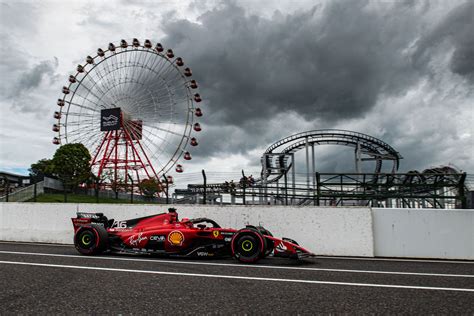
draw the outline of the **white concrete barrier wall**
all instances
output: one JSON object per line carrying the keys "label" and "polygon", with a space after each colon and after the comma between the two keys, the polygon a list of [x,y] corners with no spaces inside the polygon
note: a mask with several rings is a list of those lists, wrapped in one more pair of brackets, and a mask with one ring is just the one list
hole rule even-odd
{"label": "white concrete barrier wall", "polygon": [[474,260],[474,210],[453,210],[431,209],[373,209],[374,239],[375,256],[394,257],[408,257],[454,259],[461,259]]}
{"label": "white concrete barrier wall", "polygon": [[[256,206],[225,206],[177,205],[181,218],[208,217],[214,219],[224,227],[240,228],[247,224],[263,225],[279,237],[283,236],[295,239],[303,246],[320,255],[353,256],[411,257],[474,260],[474,210],[398,209],[340,208]],[[110,218],[120,220],[149,215],[166,211],[167,206],[143,205],[32,203],[0,203],[0,240],[32,242],[59,243],[72,244],[73,233],[70,218],[75,216],[76,211],[89,212],[102,212]]]}
{"label": "white concrete barrier wall", "polygon": [[[261,224],[271,231],[275,236],[292,238],[297,241],[303,246],[320,255],[353,256],[374,256],[371,209],[366,208],[281,207],[271,206],[215,206],[193,205],[176,205],[180,218],[210,217],[224,227],[240,228],[248,224],[256,225]],[[102,212],[109,218],[120,220],[149,215],[166,211],[168,206],[144,205],[85,204],[37,203],[0,203],[0,240],[14,241],[57,243],[72,244],[73,234],[71,219],[77,211],[86,212]]]}

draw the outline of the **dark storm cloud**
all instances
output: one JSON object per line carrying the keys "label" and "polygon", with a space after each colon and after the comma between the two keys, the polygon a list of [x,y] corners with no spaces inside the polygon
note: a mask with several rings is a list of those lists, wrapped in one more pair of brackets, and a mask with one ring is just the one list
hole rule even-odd
{"label": "dark storm cloud", "polygon": [[[282,137],[285,136],[277,132],[267,136],[266,132],[269,128],[270,122],[263,124],[259,121],[251,121],[243,128],[230,124],[224,125],[208,123],[209,124],[202,124],[203,130],[196,135],[199,142],[199,146],[192,148],[192,152],[198,156],[205,157],[217,153],[245,154],[249,150],[253,149],[262,145],[273,142],[275,137]],[[254,138],[249,135],[249,133],[254,134]]]}
{"label": "dark storm cloud", "polygon": [[20,89],[26,90],[30,90],[39,86],[43,78],[47,78],[53,82],[56,76],[55,71],[58,65],[58,61],[56,57],[54,60],[48,61],[42,61],[36,65],[35,65],[30,69],[24,72],[21,76],[18,81],[18,85]]}
{"label": "dark storm cloud", "polygon": [[201,84],[203,93],[213,114],[212,120],[242,126],[249,120],[265,119],[278,113],[293,110],[307,119],[322,118],[329,122],[362,116],[373,107],[380,93],[397,93],[402,91],[416,79],[418,75],[411,66],[411,61],[402,51],[414,38],[413,29],[415,29],[417,10],[401,4],[386,15],[376,13],[367,8],[369,2],[363,1],[332,2],[325,8],[315,7],[306,11],[287,15],[277,12],[269,19],[247,14],[241,7],[229,3],[202,15],[197,24],[182,20],[167,24],[165,28],[167,36],[164,41],[182,54],[193,68]]}
{"label": "dark storm cloud", "polygon": [[41,85],[44,81],[46,87],[51,87],[58,79],[59,75],[55,72],[58,65],[58,61],[55,57],[53,60],[48,60],[42,61],[30,68],[22,69],[17,71],[17,76],[13,77],[11,82],[8,85],[8,89],[4,90],[6,99],[10,101],[12,106],[24,112],[45,112],[45,108],[49,105],[37,102],[44,92],[41,92]]}
{"label": "dark storm cloud", "polygon": [[317,6],[291,14],[284,14],[277,11],[269,18],[249,14],[241,7],[233,3],[225,3],[201,15],[196,24],[186,20],[177,20],[166,23],[164,28],[166,35],[162,42],[174,49],[192,68],[206,102],[203,106],[205,114],[200,146],[192,151],[198,156],[209,156],[219,153],[244,153],[257,148],[264,148],[289,134],[302,131],[303,125],[296,122],[290,129],[280,127],[290,113],[296,115],[300,121],[319,122],[308,129],[331,128],[340,121],[356,118],[363,118],[375,105],[381,95],[387,96],[405,93],[425,72],[424,64],[414,68],[409,49],[420,35],[419,15],[426,9],[426,3],[408,2],[384,6],[382,10],[371,9],[369,1],[334,1],[325,6]]}
{"label": "dark storm cloud", "polygon": [[[38,101],[47,94],[41,86],[42,82],[46,88],[57,80],[56,70],[58,66],[58,61],[55,57],[50,60],[45,60],[34,63],[32,62],[34,51],[23,50],[21,39],[23,38],[16,33],[30,33],[34,28],[33,21],[24,22],[22,18],[17,20],[12,32],[6,32],[7,28],[0,28],[0,40],[2,44],[0,47],[0,76],[1,81],[0,90],[0,101],[5,101],[9,106],[25,112],[41,112],[45,110],[45,104],[42,104]],[[30,7],[19,4],[18,6],[9,4],[2,4],[2,15],[7,16],[10,11],[9,20],[0,20],[0,26],[13,21],[15,15],[24,9],[24,15],[29,16],[37,10],[35,6]],[[23,30],[23,26],[27,31]]]}
{"label": "dark storm cloud", "polygon": [[465,77],[474,82],[474,2],[469,1],[452,10],[442,22],[431,32],[420,40],[414,58],[415,62],[419,62],[424,63],[431,58],[434,50],[445,41],[449,41],[450,47],[453,47],[454,49],[450,62],[450,67],[451,71]]}

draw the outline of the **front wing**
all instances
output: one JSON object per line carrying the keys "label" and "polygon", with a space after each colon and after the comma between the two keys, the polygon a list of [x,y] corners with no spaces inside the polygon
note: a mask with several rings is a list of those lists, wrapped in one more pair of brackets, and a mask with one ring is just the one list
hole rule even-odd
{"label": "front wing", "polygon": [[298,245],[296,241],[288,238],[284,238],[280,239],[270,236],[265,235],[264,237],[268,240],[271,240],[273,243],[273,256],[278,257],[296,259],[301,259],[315,256],[315,254],[304,248]]}

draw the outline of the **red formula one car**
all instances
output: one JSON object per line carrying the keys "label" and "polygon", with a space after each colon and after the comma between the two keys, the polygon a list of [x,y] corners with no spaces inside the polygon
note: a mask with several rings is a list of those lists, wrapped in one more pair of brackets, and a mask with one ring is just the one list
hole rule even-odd
{"label": "red formula one car", "polygon": [[264,257],[271,255],[277,257],[281,257],[298,259],[315,255],[288,238],[277,239],[269,231],[260,226],[248,226],[239,230],[227,228],[222,228],[214,221],[207,218],[185,219],[179,220],[175,208],[170,208],[168,213],[154,215],[122,221],[116,221],[108,218],[101,213],[77,213],[77,217],[72,219],[74,227],[74,243],[76,248],[81,254],[88,255],[100,254],[105,251],[123,253],[143,253],[174,257],[220,257],[231,256],[242,262],[253,263]]}

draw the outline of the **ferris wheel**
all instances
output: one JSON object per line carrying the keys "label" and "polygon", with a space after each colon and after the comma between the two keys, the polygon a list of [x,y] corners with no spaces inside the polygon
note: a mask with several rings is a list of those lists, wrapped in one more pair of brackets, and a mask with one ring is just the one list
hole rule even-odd
{"label": "ferris wheel", "polygon": [[185,66],[182,57],[175,57],[173,49],[164,49],[160,43],[153,45],[149,39],[142,43],[136,38],[130,41],[122,40],[118,43],[110,43],[107,49],[98,49],[95,55],[87,56],[84,63],[78,65],[75,74],[69,76],[69,83],[63,87],[61,96],[57,102],[59,109],[53,114],[57,121],[53,126],[53,131],[59,133],[53,139],[53,144],[81,143],[90,151],[92,158],[91,164],[92,170],[99,178],[107,173],[113,173],[113,181],[127,180],[132,177],[139,181],[146,178],[159,178],[175,167],[175,172],[183,172],[183,166],[177,162],[182,157],[186,160],[191,160],[191,153],[186,149],[187,145],[198,146],[198,140],[190,134],[201,131],[201,127],[196,118],[202,116],[202,110],[194,104],[201,102],[201,97],[197,90],[198,86],[192,75],[191,69]]}

